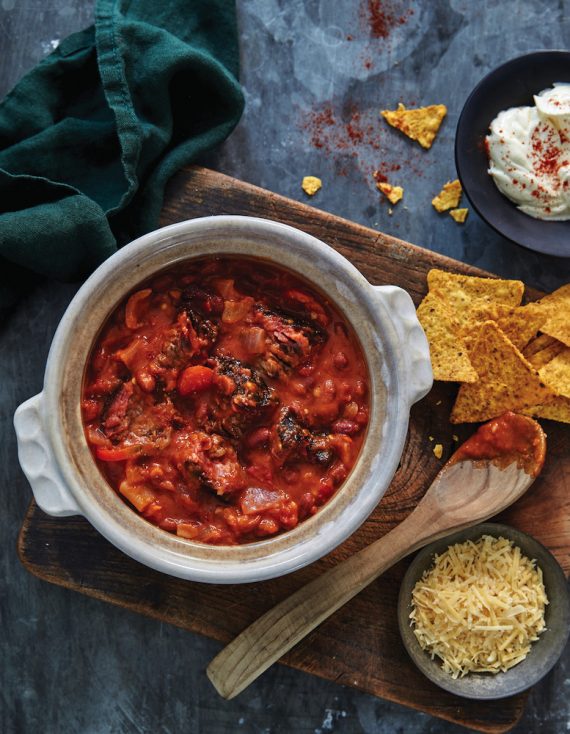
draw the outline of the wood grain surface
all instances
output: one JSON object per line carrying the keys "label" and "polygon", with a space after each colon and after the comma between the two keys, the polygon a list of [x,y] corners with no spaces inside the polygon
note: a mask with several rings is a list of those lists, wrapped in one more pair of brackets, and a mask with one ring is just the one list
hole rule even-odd
{"label": "wood grain surface", "polygon": [[[236,586],[217,586],[186,582],[160,574],[128,558],[106,541],[82,518],[50,518],[31,503],[19,537],[19,556],[28,570],[43,579],[208,636],[226,643],[264,612],[328,568],[385,534],[411,512],[442,466],[431,450],[436,441],[444,446],[443,462],[453,452],[455,445],[473,432],[473,426],[450,426],[448,418],[457,388],[438,382],[427,397],[412,409],[409,433],[400,466],[386,494],[365,524],[343,545],[318,562],[289,576],[261,583]],[[283,663],[483,732],[505,732],[521,717],[526,697],[525,693],[502,701],[482,703],[459,698],[438,689],[419,673],[404,650],[397,628],[396,609],[399,585],[407,564],[402,560],[321,625],[283,659]],[[163,212],[163,225],[194,217],[219,214],[241,214],[269,218],[296,226],[333,246],[355,264],[373,284],[396,284],[408,290],[417,305],[426,292],[425,275],[432,266],[464,273],[481,274],[476,269],[380,233],[206,169],[192,168],[182,171],[170,185]],[[525,497],[498,518],[533,535],[554,553],[568,575],[570,568],[570,427],[543,421],[548,437],[548,453],[544,471]]]}

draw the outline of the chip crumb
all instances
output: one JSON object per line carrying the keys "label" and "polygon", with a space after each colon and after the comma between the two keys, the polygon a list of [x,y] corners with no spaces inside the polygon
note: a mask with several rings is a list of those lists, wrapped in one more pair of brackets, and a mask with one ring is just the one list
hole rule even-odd
{"label": "chip crumb", "polygon": [[429,149],[433,143],[443,120],[447,113],[446,105],[439,104],[413,109],[406,109],[405,105],[399,103],[397,110],[382,110],[381,114],[389,124],[399,130],[411,139],[416,141],[424,148]]}
{"label": "chip crumb", "polygon": [[438,195],[432,199],[432,206],[440,213],[444,212],[451,209],[455,209],[459,204],[462,193],[462,188],[458,178],[453,181],[448,181]]}
{"label": "chip crumb", "polygon": [[452,438],[454,442],[458,442],[459,441],[459,437],[455,434],[454,435],[453,433]]}
{"label": "chip crumb", "polygon": [[318,177],[312,176],[305,176],[302,181],[302,189],[307,195],[312,196],[320,190],[322,186],[322,181]]}
{"label": "chip crumb", "polygon": [[442,401],[440,400],[439,399],[436,403],[436,406],[441,405]]}
{"label": "chip crumb", "polygon": [[404,190],[401,186],[392,186],[391,184],[384,182],[378,182],[376,185],[378,189],[387,197],[390,202],[394,205],[398,202],[403,198]]}
{"label": "chip crumb", "polygon": [[391,217],[393,214],[393,209],[391,208],[388,209],[388,213]]}
{"label": "chip crumb", "polygon": [[434,437],[432,436],[430,436],[428,437],[430,441],[433,441],[434,439]]}
{"label": "chip crumb", "polygon": [[442,444],[437,443],[433,448],[433,452],[435,456],[437,459],[441,459],[443,454],[443,448]]}
{"label": "chip crumb", "polygon": [[469,209],[467,208],[458,208],[450,210],[449,214],[457,223],[461,224],[465,222],[468,215]]}

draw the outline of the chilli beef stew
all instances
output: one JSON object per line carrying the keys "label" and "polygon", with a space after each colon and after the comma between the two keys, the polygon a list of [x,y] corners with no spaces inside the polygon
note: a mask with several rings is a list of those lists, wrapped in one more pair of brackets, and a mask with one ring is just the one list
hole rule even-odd
{"label": "chilli beef stew", "polygon": [[357,459],[368,421],[367,368],[360,348],[347,322],[329,301],[290,273],[255,261],[211,258],[198,260],[157,276],[127,298],[110,316],[91,352],[84,381],[82,409],[87,440],[99,466],[111,485],[147,520],[181,537],[212,544],[237,544],[258,540],[292,528],[324,504],[346,477]]}

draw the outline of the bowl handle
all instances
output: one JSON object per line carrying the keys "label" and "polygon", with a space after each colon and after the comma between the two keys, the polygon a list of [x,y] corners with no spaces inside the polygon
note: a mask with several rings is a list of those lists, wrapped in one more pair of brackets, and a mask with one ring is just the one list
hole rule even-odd
{"label": "bowl handle", "polygon": [[35,500],[40,508],[49,515],[58,516],[65,516],[82,514],[74,499],[65,484],[58,467],[42,423],[42,410],[43,394],[40,393],[20,405],[14,414],[14,424],[17,437],[19,462],[31,486]]}
{"label": "bowl handle", "polygon": [[406,372],[404,382],[407,388],[410,404],[417,402],[427,394],[433,385],[433,375],[427,339],[417,317],[413,302],[409,294],[404,290],[396,286],[374,286],[374,290],[388,312],[401,343]]}

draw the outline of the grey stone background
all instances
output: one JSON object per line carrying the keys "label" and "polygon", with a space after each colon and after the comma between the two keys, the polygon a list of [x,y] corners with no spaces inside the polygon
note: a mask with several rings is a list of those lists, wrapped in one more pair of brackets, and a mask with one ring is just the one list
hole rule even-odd
{"label": "grey stone background", "polygon": [[[372,38],[363,0],[238,0],[242,72],[248,107],[239,126],[223,148],[204,161],[211,167],[299,200],[306,198],[300,188],[302,175],[313,174],[323,178],[323,187],[311,204],[506,276],[523,278],[529,285],[550,289],[570,280],[570,260],[557,260],[521,249],[492,232],[472,211],[464,227],[435,212],[429,203],[445,181],[455,177],[453,158],[454,129],[462,106],[472,87],[497,64],[530,50],[570,46],[570,0],[384,0],[383,5],[396,20],[386,37]],[[464,729],[277,665],[236,700],[227,703],[217,697],[204,675],[204,668],[219,648],[216,643],[45,583],[26,574],[15,553],[16,535],[32,493],[17,464],[12,418],[16,405],[40,390],[49,345],[57,323],[78,285],[51,283],[31,294],[0,329],[0,461],[2,481],[0,512],[0,733],[80,734],[179,732],[214,734],[229,732],[323,734],[458,733]],[[0,0],[0,98],[66,35],[91,23],[94,0]],[[532,692],[524,718],[514,730],[520,734],[570,732],[570,650],[556,667]],[[431,151],[425,152],[379,120],[378,109],[395,107],[400,100],[407,104],[446,103],[450,112]],[[405,186],[405,199],[391,213],[375,188],[370,172],[382,165],[393,182]],[[336,122],[319,136],[314,117],[329,106]],[[361,140],[346,138],[347,123],[363,131]]]}

